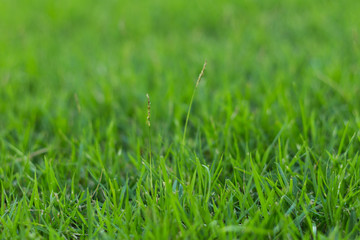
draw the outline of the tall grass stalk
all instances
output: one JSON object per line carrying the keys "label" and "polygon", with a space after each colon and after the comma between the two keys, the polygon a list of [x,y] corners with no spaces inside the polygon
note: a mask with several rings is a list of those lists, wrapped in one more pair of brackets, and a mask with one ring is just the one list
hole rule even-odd
{"label": "tall grass stalk", "polygon": [[192,95],[189,106],[186,119],[182,141],[182,150],[183,150],[185,143],[186,134],[187,130],[188,122],[192,106],[192,105],[196,91],[201,80],[203,76],[207,63],[206,59],[203,66],[203,67],[199,75],[194,89]]}
{"label": "tall grass stalk", "polygon": [[152,184],[152,154],[151,137],[151,130],[150,132],[151,126],[151,122],[150,118],[151,110],[151,103],[150,98],[148,93],[146,94],[147,100],[147,120],[146,122],[148,126],[148,137],[149,141],[148,142],[149,152],[150,170],[150,182],[151,190],[153,189]]}

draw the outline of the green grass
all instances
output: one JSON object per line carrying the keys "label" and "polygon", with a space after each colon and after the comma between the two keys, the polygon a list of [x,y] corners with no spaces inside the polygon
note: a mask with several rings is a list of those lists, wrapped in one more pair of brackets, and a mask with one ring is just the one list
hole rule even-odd
{"label": "green grass", "polygon": [[[258,1],[181,1],[114,1],[20,1],[0,0],[0,239],[300,239],[360,239],[360,96],[360,1],[312,1],[308,0]],[[151,128],[147,124],[147,92],[151,97]],[[204,75],[194,94],[197,77],[206,59],[207,65]]]}

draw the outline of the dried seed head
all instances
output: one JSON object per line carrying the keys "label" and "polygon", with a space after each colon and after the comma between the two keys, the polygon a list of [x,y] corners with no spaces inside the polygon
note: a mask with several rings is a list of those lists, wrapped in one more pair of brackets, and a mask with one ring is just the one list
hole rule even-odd
{"label": "dried seed head", "polygon": [[151,104],[149,94],[146,94],[147,100],[148,101],[147,108],[147,124],[150,128],[150,116]]}
{"label": "dried seed head", "polygon": [[204,73],[207,63],[206,59],[203,66],[203,67],[199,75],[197,80],[196,87],[197,87],[200,82],[201,79]]}

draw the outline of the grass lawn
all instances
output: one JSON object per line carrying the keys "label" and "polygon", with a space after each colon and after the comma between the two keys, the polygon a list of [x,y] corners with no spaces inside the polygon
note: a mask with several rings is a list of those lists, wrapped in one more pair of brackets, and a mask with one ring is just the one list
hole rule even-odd
{"label": "grass lawn", "polygon": [[[0,239],[309,239],[355,239],[360,237],[360,0],[333,1],[309,0],[253,1],[249,0],[209,1],[158,0],[126,1],[115,0],[101,1],[70,0],[50,1],[0,0]],[[206,59],[207,65],[199,84],[197,80]],[[147,92],[150,100],[150,122],[147,122],[148,108]]]}

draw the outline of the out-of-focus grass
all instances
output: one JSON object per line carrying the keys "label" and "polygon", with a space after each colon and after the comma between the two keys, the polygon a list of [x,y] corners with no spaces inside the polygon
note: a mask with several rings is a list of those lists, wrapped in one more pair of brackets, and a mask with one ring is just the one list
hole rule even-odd
{"label": "out-of-focus grass", "polygon": [[[17,1],[1,0],[0,5],[0,177],[1,189],[0,226],[1,238],[145,238],[149,239],[200,238],[204,239],[233,238],[359,238],[359,221],[360,163],[358,154],[360,118],[359,113],[360,1],[177,1]],[[208,65],[193,102],[184,149],[182,139],[189,102],[200,70],[206,58]],[[146,123],[146,92],[151,96],[151,167],[149,156],[149,135]]]}

